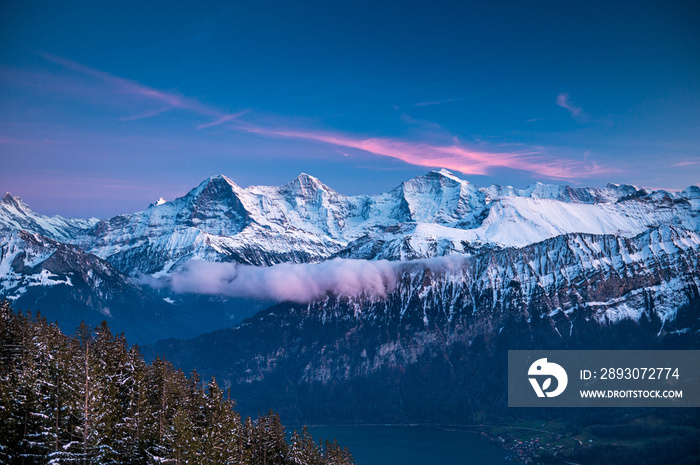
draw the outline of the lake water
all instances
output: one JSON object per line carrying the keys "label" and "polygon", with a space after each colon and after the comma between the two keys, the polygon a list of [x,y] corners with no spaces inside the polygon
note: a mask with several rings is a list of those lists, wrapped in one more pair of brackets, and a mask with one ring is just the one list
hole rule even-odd
{"label": "lake water", "polygon": [[447,427],[405,426],[326,426],[308,428],[315,440],[337,438],[339,443],[349,448],[358,465],[440,465],[444,464],[457,465],[488,465],[511,464],[514,462],[506,460],[509,452],[490,442],[487,438],[474,433],[461,431]]}

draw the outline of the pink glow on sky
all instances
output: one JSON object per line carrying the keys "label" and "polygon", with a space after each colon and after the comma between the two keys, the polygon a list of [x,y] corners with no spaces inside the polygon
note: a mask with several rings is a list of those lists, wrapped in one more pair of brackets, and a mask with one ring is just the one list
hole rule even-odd
{"label": "pink glow on sky", "polygon": [[113,92],[132,95],[146,100],[168,105],[165,109],[161,108],[126,118],[128,120],[133,120],[156,116],[170,109],[180,109],[215,118],[215,122],[202,127],[211,126],[232,120],[245,113],[228,114],[190,98],[185,97],[173,92],[162,91],[144,85],[137,82],[119,77],[81,64],[70,60],[46,54],[40,55],[50,62],[71,70],[96,79],[108,85]]}
{"label": "pink glow on sky", "polygon": [[[117,97],[112,102],[140,109],[132,115],[120,118],[123,122],[155,117],[175,109],[184,111],[197,116],[209,118],[209,122],[201,123],[194,127],[198,130],[223,125],[229,129],[266,136],[303,140],[330,144],[339,148],[352,148],[383,157],[390,157],[411,165],[432,168],[445,168],[469,175],[491,175],[495,169],[513,169],[549,178],[564,180],[573,180],[615,172],[615,170],[582,160],[578,161],[554,158],[546,150],[529,148],[519,151],[501,151],[485,145],[480,149],[475,149],[456,140],[450,144],[438,144],[427,141],[410,141],[389,137],[377,137],[365,138],[337,131],[320,131],[313,129],[288,129],[281,125],[243,122],[240,117],[252,112],[248,109],[234,113],[228,113],[172,91],[163,91],[83,65],[73,61],[42,53],[44,59],[92,81],[92,86],[98,85],[97,95],[110,94]],[[68,80],[52,91],[80,96],[91,102],[100,103],[80,85],[72,85]],[[571,112],[572,116],[581,115],[581,109],[571,104],[567,94],[559,94],[557,103]],[[143,110],[144,102],[155,108]],[[47,83],[56,82],[51,79],[43,79]]]}
{"label": "pink glow on sky", "polygon": [[245,125],[240,127],[257,134],[302,139],[322,142],[343,147],[358,149],[377,155],[391,157],[413,165],[434,168],[445,168],[470,175],[488,175],[493,168],[508,168],[530,172],[551,178],[564,179],[572,179],[612,172],[611,169],[595,165],[586,165],[572,161],[558,160],[545,161],[537,152],[493,152],[475,151],[461,145],[440,146],[421,142],[409,142],[388,138],[360,138],[326,132],[301,131],[265,128]]}

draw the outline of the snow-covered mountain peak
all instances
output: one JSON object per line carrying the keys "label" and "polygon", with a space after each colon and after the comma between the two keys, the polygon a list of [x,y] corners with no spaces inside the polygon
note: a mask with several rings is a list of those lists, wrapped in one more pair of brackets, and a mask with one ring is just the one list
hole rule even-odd
{"label": "snow-covered mountain peak", "polygon": [[469,182],[460,178],[449,170],[443,168],[438,170],[433,170],[428,173],[427,176],[439,176],[444,178],[448,178],[461,183],[465,183],[469,184]]}
{"label": "snow-covered mountain peak", "polygon": [[441,188],[448,187],[454,187],[468,182],[459,178],[443,168],[442,170],[433,170],[424,175],[417,176],[410,180],[403,182],[398,188],[408,192],[439,192]]}
{"label": "snow-covered mountain peak", "polygon": [[486,195],[488,202],[516,197],[544,200],[555,200],[566,203],[585,204],[594,204],[613,203],[624,200],[645,196],[650,193],[644,189],[630,185],[609,183],[605,188],[575,187],[564,185],[543,184],[539,181],[523,189],[518,189],[511,186],[503,186],[495,184],[488,187],[479,189]]}
{"label": "snow-covered mountain peak", "polygon": [[649,194],[649,192],[643,188],[628,184],[624,184],[608,183],[602,191],[604,196],[608,198],[611,201],[616,202],[621,200],[644,196]]}
{"label": "snow-covered mountain peak", "polygon": [[536,183],[524,189],[495,185],[479,188],[446,170],[435,170],[402,183],[390,192],[377,195],[348,196],[335,191],[305,172],[283,186],[255,186],[241,188],[224,175],[212,176],[183,196],[160,204],[152,204],[144,211],[99,222],[45,217],[32,212],[20,199],[7,194],[0,203],[0,228],[31,231],[56,240],[75,244],[129,273],[138,270],[149,274],[166,273],[193,259],[228,261],[259,265],[287,262],[314,262],[334,256],[400,259],[408,257],[421,258],[458,253],[470,253],[482,247],[521,247],[561,235],[580,233],[631,237],[648,229],[668,224],[694,231],[700,230],[700,188],[692,186],[682,192],[648,191],[633,186],[612,184],[604,188],[584,188]]}
{"label": "snow-covered mountain peak", "polygon": [[292,181],[286,184],[282,185],[279,189],[283,194],[298,197],[310,198],[316,196],[319,190],[321,190],[332,193],[336,192],[324,184],[317,178],[306,173],[302,173]]}
{"label": "snow-covered mountain peak", "polygon": [[215,175],[206,179],[195,188],[188,193],[188,196],[197,197],[203,194],[221,193],[225,195],[235,190],[240,191],[242,189],[226,176],[222,175]]}
{"label": "snow-covered mountain peak", "polygon": [[298,182],[302,185],[317,187],[323,185],[321,181],[317,178],[313,176],[303,172],[297,176],[294,181]]}
{"label": "snow-covered mountain peak", "polygon": [[681,194],[685,197],[691,199],[700,199],[700,187],[696,185],[692,185],[683,190]]}
{"label": "snow-covered mountain peak", "polygon": [[606,189],[609,189],[618,191],[623,192],[628,195],[637,192],[642,188],[629,184],[621,184],[609,182],[606,186]]}
{"label": "snow-covered mountain peak", "polygon": [[180,208],[178,215],[178,220],[189,226],[196,226],[200,220],[210,222],[216,222],[217,218],[221,220],[227,219],[236,222],[247,222],[250,215],[241,202],[241,196],[245,195],[245,191],[224,175],[218,175],[209,178],[185,196],[171,203]]}
{"label": "snow-covered mountain peak", "polygon": [[6,192],[1,201],[0,202],[1,203],[8,206],[8,207],[23,211],[31,211],[27,204],[24,203],[20,197],[14,197],[10,192]]}
{"label": "snow-covered mountain peak", "polygon": [[520,196],[538,199],[555,199],[561,196],[563,191],[566,191],[567,186],[544,184],[541,182],[537,182],[519,191]]}
{"label": "snow-covered mountain peak", "polygon": [[411,221],[443,224],[461,228],[468,224],[473,226],[475,218],[486,206],[485,195],[470,183],[459,178],[445,169],[431,171],[425,175],[418,176],[402,183],[390,193],[394,197],[400,199],[403,208],[409,212],[410,218],[403,221]]}
{"label": "snow-covered mountain peak", "polygon": [[7,192],[0,201],[0,229],[19,230],[25,230],[31,233],[36,233],[52,239],[61,240],[66,240],[95,225],[99,220],[95,218],[86,220],[80,219],[67,219],[60,216],[49,217],[33,212],[29,206],[22,201],[20,197],[16,197]]}

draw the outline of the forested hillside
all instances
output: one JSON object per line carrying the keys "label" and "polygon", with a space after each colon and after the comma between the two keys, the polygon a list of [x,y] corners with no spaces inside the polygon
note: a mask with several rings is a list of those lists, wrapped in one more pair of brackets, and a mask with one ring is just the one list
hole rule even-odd
{"label": "forested hillside", "polygon": [[112,334],[106,323],[94,329],[82,325],[73,337],[67,336],[40,316],[15,312],[7,301],[0,304],[0,463],[16,464],[110,464],[184,463],[201,464],[327,464],[340,465],[354,463],[350,453],[335,442],[315,443],[305,428],[288,438],[277,414],[271,412],[256,419],[242,418],[235,410],[235,402],[212,380],[205,385],[195,372],[188,377],[161,358],[146,365],[137,346],[129,347],[124,337]]}

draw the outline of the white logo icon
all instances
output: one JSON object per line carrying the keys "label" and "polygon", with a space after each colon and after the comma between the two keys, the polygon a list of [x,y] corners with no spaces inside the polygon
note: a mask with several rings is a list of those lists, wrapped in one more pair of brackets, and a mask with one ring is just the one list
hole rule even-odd
{"label": "white logo icon", "polygon": [[[528,371],[528,376],[548,376],[543,381],[541,386],[536,378],[528,378],[538,397],[555,397],[561,394],[566,388],[568,381],[568,377],[566,371],[559,365],[555,363],[547,362],[547,358],[543,358],[534,362],[530,367]],[[556,378],[557,382],[556,387],[553,391],[548,391],[551,385],[552,377]]]}

